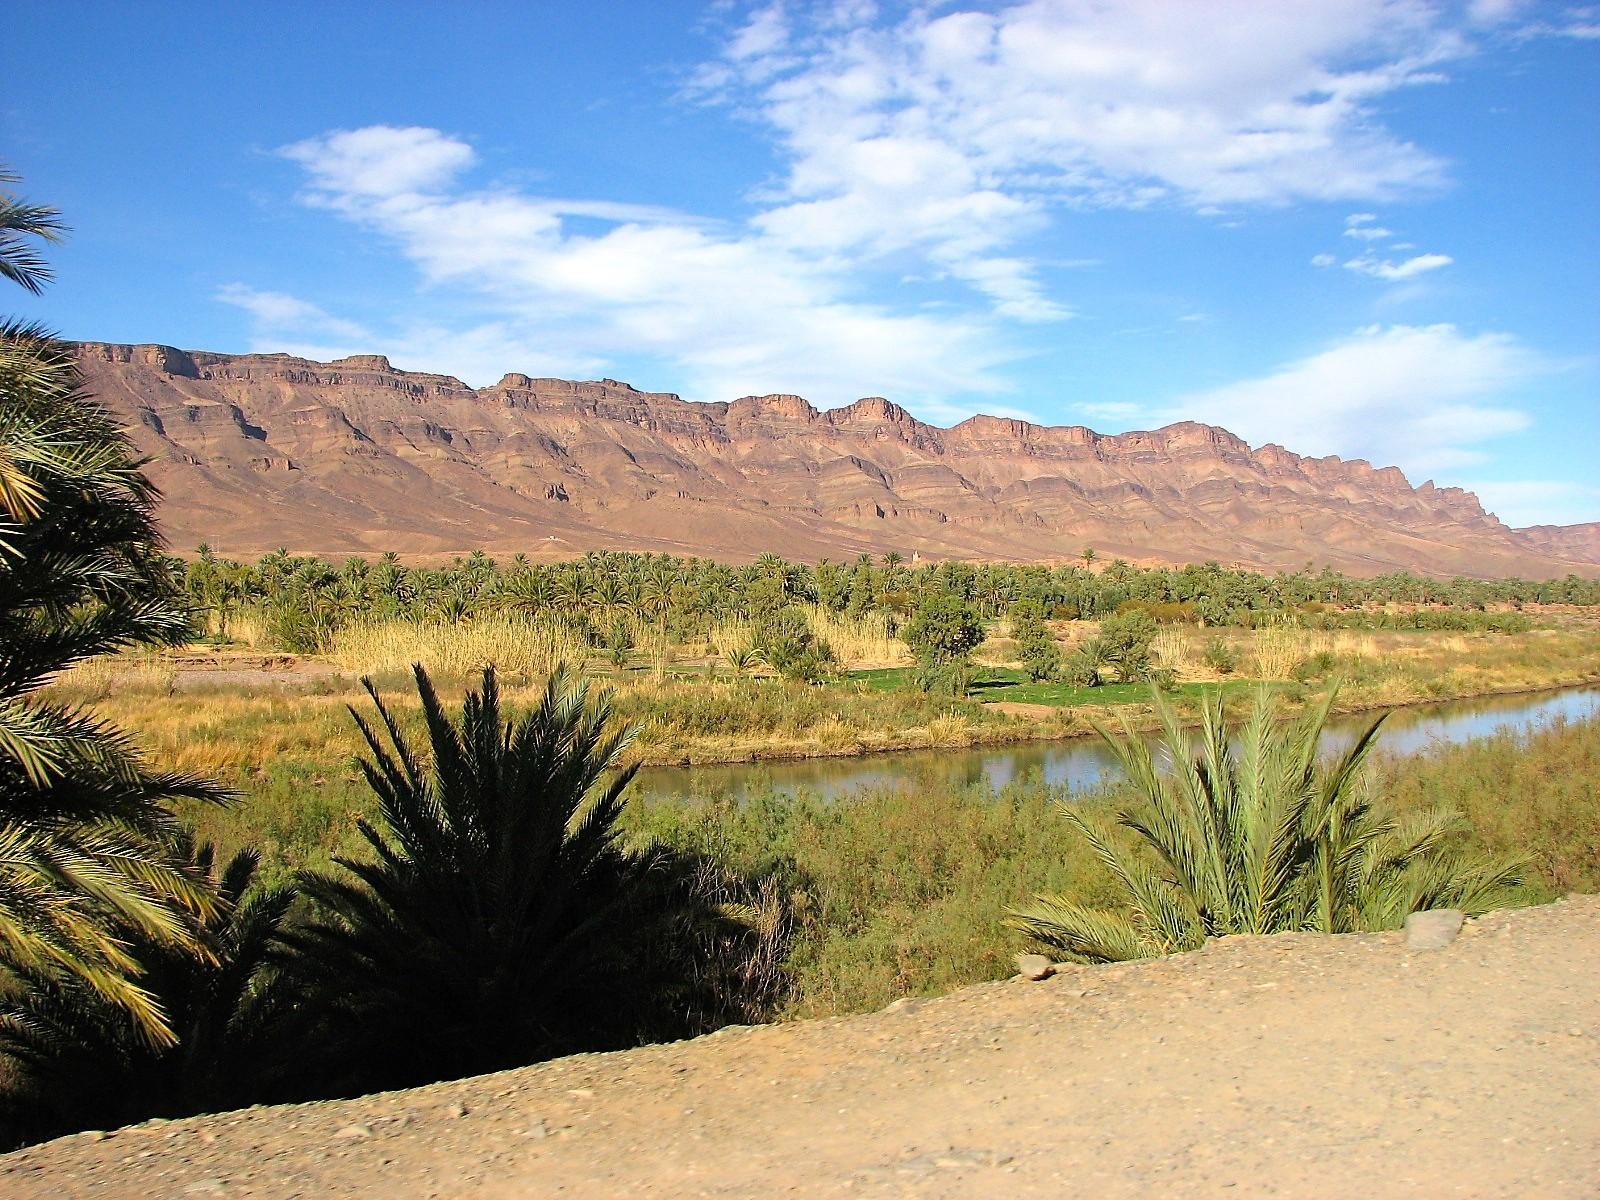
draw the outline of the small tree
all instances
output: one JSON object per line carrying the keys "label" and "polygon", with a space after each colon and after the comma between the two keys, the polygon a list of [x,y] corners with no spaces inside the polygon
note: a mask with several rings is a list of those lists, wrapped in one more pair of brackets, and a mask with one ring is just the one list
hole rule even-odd
{"label": "small tree", "polygon": [[816,636],[804,611],[797,606],[789,605],[778,609],[756,622],[752,642],[762,659],[786,679],[811,682],[819,678],[833,660],[833,651],[826,641]]}
{"label": "small tree", "polygon": [[[204,880],[174,853],[178,825],[168,802],[181,797],[221,800],[226,792],[198,778],[151,771],[123,735],[90,713],[40,697],[48,681],[88,658],[137,645],[154,646],[181,640],[190,632],[190,613],[166,565],[154,520],[155,491],[115,419],[83,392],[74,349],[32,325],[0,319],[0,996],[48,978],[77,982],[124,1010],[151,1042],[170,1043],[174,1035],[159,1005],[138,980],[141,965],[129,947],[134,941],[184,946],[200,953],[193,921],[216,918],[222,907]],[[56,238],[61,228],[53,213],[0,193],[0,274],[36,292],[49,274],[24,237]]]}
{"label": "small tree", "polygon": [[617,668],[625,668],[630,660],[636,644],[632,624],[626,618],[619,615],[611,621],[605,632],[603,646],[608,660]]}
{"label": "small tree", "polygon": [[0,1000],[0,1048],[10,1060],[13,1076],[0,1104],[10,1134],[32,1140],[86,1127],[109,1128],[153,1117],[174,1117],[241,1106],[258,1101],[280,1055],[273,1019],[291,1003],[275,961],[276,938],[294,899],[291,888],[261,886],[254,881],[259,861],[255,851],[241,851],[218,873],[210,844],[196,848],[181,839],[177,855],[212,886],[224,906],[194,930],[205,952],[130,934],[141,969],[140,984],[158,1000],[177,1039],[173,1044],[153,1044],[122,1009],[73,977],[47,972],[30,975],[31,988]]}
{"label": "small tree", "polygon": [[517,719],[503,716],[493,667],[466,698],[459,723],[448,717],[425,671],[414,671],[432,755],[428,769],[368,680],[379,728],[354,713],[370,752],[361,769],[379,799],[379,824],[358,823],[373,857],[335,860],[343,873],[305,873],[300,883],[315,905],[309,924],[285,938],[296,951],[302,986],[311,997],[297,1055],[311,1076],[304,1090],[341,1093],[412,1084],[513,1067],[565,1052],[625,1047],[651,1035],[684,1034],[683,981],[699,978],[692,933],[701,915],[685,865],[658,848],[632,852],[621,844],[617,822],[634,768],[617,764],[635,729],[614,725],[609,695],[591,695],[588,685],[563,667],[550,677],[538,705]]}
{"label": "small tree", "polygon": [[1012,605],[1008,614],[1013,638],[1018,644],[1019,654],[1030,679],[1036,682],[1054,679],[1059,675],[1062,665],[1062,656],[1045,622],[1041,605],[1036,600],[1024,599]]}
{"label": "small tree", "polygon": [[1102,645],[1105,659],[1116,671],[1121,682],[1131,682],[1148,677],[1152,671],[1151,649],[1157,630],[1156,623],[1149,613],[1141,609],[1131,609],[1105,618],[1101,623],[1098,638]]}
{"label": "small tree", "polygon": [[946,693],[957,696],[965,696],[970,676],[970,654],[984,639],[984,627],[976,610],[958,596],[945,593],[924,598],[902,635],[918,661],[917,684],[923,691]]}

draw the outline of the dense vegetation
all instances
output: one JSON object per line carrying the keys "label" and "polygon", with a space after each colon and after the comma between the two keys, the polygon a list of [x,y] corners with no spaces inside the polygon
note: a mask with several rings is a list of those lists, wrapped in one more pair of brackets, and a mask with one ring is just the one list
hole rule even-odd
{"label": "dense vegetation", "polygon": [[1402,572],[1357,579],[1327,569],[1265,574],[1204,563],[1178,568],[1137,568],[1116,559],[1101,568],[952,562],[917,566],[892,553],[877,562],[864,555],[849,563],[796,564],[767,553],[745,567],[662,555],[606,552],[559,564],[535,564],[520,555],[503,564],[478,552],[441,567],[406,566],[390,553],[373,562],[355,556],[338,564],[279,550],[250,565],[218,557],[205,547],[182,567],[186,589],[210,629],[223,637],[243,619],[259,626],[284,650],[328,651],[341,629],[391,621],[457,626],[493,616],[558,619],[597,649],[631,649],[646,634],[666,644],[704,640],[729,622],[769,623],[791,605],[807,603],[854,618],[880,613],[893,633],[914,627],[926,606],[952,598],[969,607],[982,622],[1004,617],[1019,603],[1046,620],[1071,621],[1142,609],[1154,622],[1252,628],[1291,620],[1308,628],[1373,630],[1395,628],[1515,631],[1529,627],[1517,611],[1528,604],[1600,605],[1600,581],[1571,576],[1548,581],[1427,578]]}

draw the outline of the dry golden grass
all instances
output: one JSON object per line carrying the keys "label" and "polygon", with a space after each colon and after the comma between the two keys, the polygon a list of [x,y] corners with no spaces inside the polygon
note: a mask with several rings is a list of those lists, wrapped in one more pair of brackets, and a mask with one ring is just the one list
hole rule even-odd
{"label": "dry golden grass", "polygon": [[990,634],[972,653],[972,661],[982,665],[1007,666],[1019,665],[1020,645],[1008,636],[999,636],[992,629]]}
{"label": "dry golden grass", "polygon": [[258,611],[249,610],[231,614],[227,623],[227,637],[233,642],[254,648],[268,647],[271,642],[266,623],[262,615]]}
{"label": "dry golden grass", "polygon": [[927,728],[930,745],[941,747],[962,747],[970,745],[972,740],[970,723],[965,716],[958,714],[948,714],[936,718],[929,722]]}
{"label": "dry golden grass", "polygon": [[[162,765],[196,772],[259,791],[263,780],[297,765],[304,777],[335,785],[361,747],[344,704],[367,705],[351,675],[373,672],[404,722],[415,721],[416,697],[407,675],[410,662],[429,647],[409,638],[389,643],[387,654],[350,662],[348,675],[264,669],[258,657],[226,683],[157,655],[131,654],[89,665],[52,685],[52,699],[91,704],[94,712],[125,729]],[[962,710],[910,690],[879,692],[860,680],[834,687],[787,686],[776,680],[734,682],[709,668],[689,674],[638,669],[611,676],[622,716],[648,723],[634,753],[654,763],[731,761],[934,746],[989,744],[1082,732],[1082,718],[1064,707],[1047,720],[1031,708],[1025,718],[969,702]],[[1183,630],[1193,644],[1220,635],[1242,654],[1236,678],[1251,677],[1251,644],[1264,636],[1294,666],[1324,648],[1336,655],[1331,668],[1305,685],[1314,690],[1326,679],[1341,678],[1340,707],[1345,710],[1566,685],[1600,678],[1600,630],[1586,627],[1501,635],[1401,631]],[[431,668],[447,702],[455,702],[481,663],[494,656],[502,669],[508,705],[523,708],[535,701],[546,661],[579,648],[545,642],[542,656],[528,654],[528,626],[517,624],[512,647],[472,640],[472,626],[434,631],[456,645],[450,654],[431,656]],[[307,783],[298,775],[281,784],[286,803]],[[1119,711],[1147,725],[1148,710],[1132,704]],[[1088,623],[1074,623],[1062,632],[1086,636]],[[1173,643],[1168,648],[1187,658],[1194,646]]]}
{"label": "dry golden grass", "polygon": [[812,727],[811,734],[820,749],[827,754],[844,754],[855,750],[859,745],[859,740],[855,730],[845,721],[836,715],[829,717]]}
{"label": "dry golden grass", "polygon": [[1176,671],[1181,678],[1187,679],[1207,674],[1208,670],[1203,659],[1203,641],[1189,627],[1172,625],[1159,626],[1151,648],[1157,663],[1161,666]]}
{"label": "dry golden grass", "polygon": [[336,633],[327,657],[341,667],[361,675],[381,675],[404,671],[418,661],[432,674],[449,676],[466,675],[492,663],[505,674],[531,676],[546,675],[560,662],[581,666],[589,654],[589,647],[567,627],[554,622],[503,617],[491,617],[457,625],[431,625],[400,621],[350,626]]}
{"label": "dry golden grass", "polygon": [[176,666],[170,656],[146,650],[137,650],[87,660],[58,677],[54,686],[83,701],[95,702],[115,692],[131,691],[146,694],[166,695],[172,692],[176,678]]}
{"label": "dry golden grass", "polygon": [[714,655],[721,657],[733,651],[742,649],[752,644],[753,628],[750,622],[743,618],[731,618],[720,622],[711,629],[708,639],[708,648]]}
{"label": "dry golden grass", "polygon": [[1251,653],[1254,663],[1253,674],[1263,679],[1282,680],[1290,678],[1294,668],[1310,657],[1329,649],[1331,645],[1330,635],[1323,631],[1310,631],[1293,626],[1283,625],[1257,630],[1251,641]]}
{"label": "dry golden grass", "polygon": [[821,605],[804,605],[808,623],[816,636],[827,642],[840,662],[851,669],[905,665],[913,660],[906,644],[889,632],[888,616],[876,610],[858,619],[831,612]]}

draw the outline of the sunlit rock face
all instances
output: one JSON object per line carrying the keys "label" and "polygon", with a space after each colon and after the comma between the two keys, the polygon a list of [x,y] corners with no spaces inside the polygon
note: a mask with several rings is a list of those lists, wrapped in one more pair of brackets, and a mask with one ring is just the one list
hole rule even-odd
{"label": "sunlit rock face", "polygon": [[89,387],[125,424],[166,497],[160,514],[172,546],[185,552],[203,541],[229,556],[255,555],[284,545],[298,552],[448,554],[477,549],[559,559],[590,549],[625,548],[744,560],[768,550],[802,561],[897,551],[907,557],[1059,562],[1076,559],[1084,547],[1139,563],[1207,561],[1272,569],[1326,564],[1359,574],[1402,568],[1437,574],[1545,576],[1600,568],[1600,526],[1509,530],[1459,488],[1413,487],[1398,469],[1355,460],[1302,457],[1276,445],[1255,449],[1223,429],[1192,422],[1115,435],[979,415],[948,429],[926,424],[880,396],[822,412],[797,395],[770,395],[702,405],[612,380],[578,382],[508,373],[494,386],[475,390],[453,377],[396,370],[383,355],[359,355],[324,364],[285,355],[226,355],[162,347],[83,343],[79,352]]}

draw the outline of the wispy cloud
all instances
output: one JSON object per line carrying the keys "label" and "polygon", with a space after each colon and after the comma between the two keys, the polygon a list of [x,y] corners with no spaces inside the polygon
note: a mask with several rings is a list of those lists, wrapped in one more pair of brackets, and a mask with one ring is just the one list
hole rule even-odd
{"label": "wispy cloud", "polygon": [[[1428,192],[1446,182],[1444,162],[1386,129],[1379,108],[1398,89],[1440,81],[1438,67],[1470,52],[1471,39],[1438,9],[1406,0],[1264,5],[1248,0],[1188,6],[1153,0],[1088,5],[1078,0],[1026,0],[983,13],[923,5],[898,18],[869,3],[761,6],[730,33],[725,54],[700,75],[701,93],[735,106],[771,131],[784,157],[783,175],[761,193],[757,227],[772,240],[805,254],[847,255],[859,261],[915,252],[988,298],[997,316],[1051,321],[1071,312],[1043,283],[1044,267],[1016,250],[1066,208],[1171,205],[1202,215],[1309,200],[1380,201]],[[1349,236],[1371,242],[1390,235],[1382,227],[1352,223]]]}
{"label": "wispy cloud", "polygon": [[[800,250],[757,229],[730,229],[668,211],[611,202],[557,200],[500,188],[474,188],[464,178],[477,159],[469,144],[434,130],[378,128],[331,132],[287,147],[282,153],[307,171],[306,203],[331,210],[395,244],[437,296],[456,289],[494,316],[455,332],[414,326],[403,332],[413,360],[419,346],[438,345],[438,366],[476,382],[489,382],[505,369],[569,369],[572,363],[604,364],[612,355],[655,356],[687,380],[686,390],[700,399],[724,399],[747,392],[800,390],[822,403],[839,403],[875,390],[935,405],[951,394],[1002,392],[1006,384],[996,369],[1010,354],[1005,332],[985,313],[900,312],[854,299],[848,263]],[[994,263],[990,290],[1005,292],[1007,267]],[[1031,299],[1024,288],[999,307],[1025,309]]]}
{"label": "wispy cloud", "polygon": [[473,163],[475,156],[470,146],[431,128],[373,126],[360,129],[337,131],[284,147],[281,154],[305,166],[313,186],[325,195],[381,197],[424,192],[448,183],[461,171]]}
{"label": "wispy cloud", "polygon": [[[1445,163],[1386,128],[1382,108],[1398,89],[1438,82],[1440,67],[1472,51],[1466,19],[1419,0],[1181,5],[1165,0],[1024,0],[985,11],[951,11],[941,4],[889,11],[865,0],[739,8],[716,60],[699,73],[694,94],[750,118],[772,138],[778,172],[749,196],[746,216],[720,221],[606,197],[559,198],[479,181],[480,155],[466,139],[441,129],[379,125],[326,132],[282,148],[304,172],[301,198],[393,245],[417,270],[433,319],[395,315],[365,343],[440,348],[438,366],[477,381],[508,368],[553,371],[655,362],[689,394],[708,399],[764,390],[799,390],[826,404],[877,391],[948,415],[1006,394],[1025,325],[1069,319],[1078,305],[1061,291],[1064,266],[1036,250],[1040,236],[1081,208],[1168,206],[1201,215],[1314,200],[1373,206],[1443,186]],[[354,337],[355,323],[303,312],[300,324],[242,284],[228,300],[310,347]],[[1349,269],[1400,280],[1444,265],[1445,255],[1380,258]],[[1370,214],[1346,228],[1375,248],[1383,229]]]}
{"label": "wispy cloud", "polygon": [[1591,483],[1549,480],[1481,480],[1461,485],[1478,495],[1485,508],[1513,528],[1539,524],[1575,524],[1594,520],[1600,509],[1600,486]]}
{"label": "wispy cloud", "polygon": [[1193,393],[1151,415],[1159,423],[1191,418],[1223,426],[1257,445],[1271,440],[1300,453],[1365,458],[1382,464],[1396,463],[1415,478],[1485,461],[1484,443],[1529,427],[1529,414],[1496,399],[1551,368],[1509,334],[1497,333],[1468,334],[1451,325],[1368,327],[1304,358],[1287,363],[1267,375]]}
{"label": "wispy cloud", "polygon": [[1454,260],[1449,256],[1441,254],[1422,254],[1396,262],[1368,254],[1347,261],[1343,264],[1346,269],[1390,282],[1399,282],[1450,265]]}
{"label": "wispy cloud", "polygon": [[332,316],[315,304],[284,293],[259,290],[237,282],[224,285],[214,294],[216,299],[247,311],[266,332],[279,336],[287,333],[312,334],[323,338],[360,340],[371,336],[359,324]]}
{"label": "wispy cloud", "polygon": [[[1358,212],[1346,216],[1342,235],[1367,242],[1367,249],[1359,256],[1343,261],[1344,269],[1391,283],[1403,282],[1452,264],[1454,260],[1451,256],[1438,253],[1421,253],[1397,260],[1382,255],[1416,248],[1412,243],[1394,241],[1395,231],[1378,224],[1376,213]],[[1327,269],[1340,261],[1337,255],[1323,252],[1310,259],[1313,266]]]}

